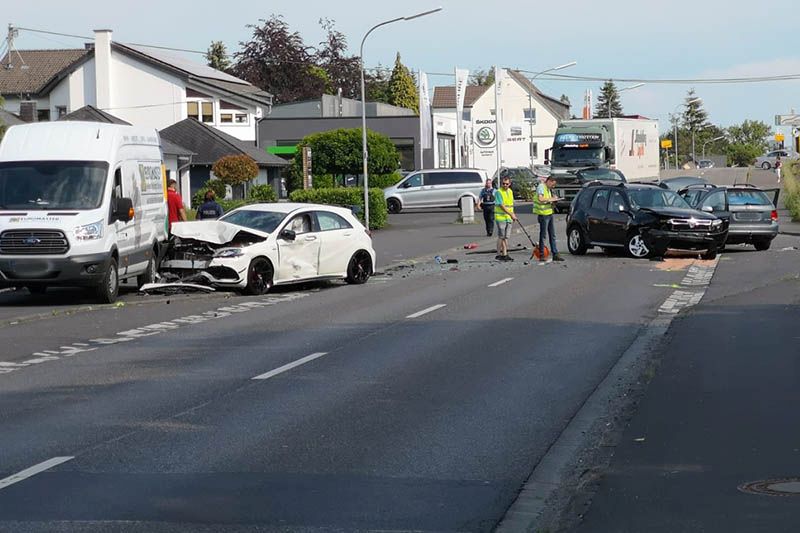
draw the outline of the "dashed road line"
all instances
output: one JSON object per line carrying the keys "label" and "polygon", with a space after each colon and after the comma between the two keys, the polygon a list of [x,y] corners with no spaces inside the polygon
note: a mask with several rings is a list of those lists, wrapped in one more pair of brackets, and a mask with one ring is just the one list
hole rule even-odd
{"label": "dashed road line", "polygon": [[442,308],[446,307],[446,304],[437,304],[412,314],[406,316],[406,319],[415,319],[432,312]]}
{"label": "dashed road line", "polygon": [[139,327],[134,329],[119,332],[113,336],[105,338],[96,338],[83,342],[78,342],[65,346],[60,346],[58,351],[51,349],[38,351],[31,354],[31,358],[20,362],[6,362],[0,361],[0,375],[7,374],[24,368],[70,357],[83,353],[93,352],[103,347],[133,341],[140,338],[147,337],[174,330],[189,325],[194,325],[231,316],[240,313],[246,313],[257,309],[295,300],[308,296],[310,292],[295,292],[285,294],[268,296],[263,299],[225,306],[214,310]]}
{"label": "dashed road line", "polygon": [[55,457],[43,462],[28,468],[10,476],[0,480],[0,490],[31,477],[42,472],[71,460],[74,459],[74,456],[66,456],[62,457]]}
{"label": "dashed road line", "polygon": [[515,278],[506,278],[501,280],[494,283],[488,285],[487,287],[492,288],[502,285],[509,282],[513,280]]}
{"label": "dashed road line", "polygon": [[690,266],[686,274],[680,284],[680,288],[672,292],[662,304],[659,308],[659,313],[668,314],[676,314],[688,308],[699,304],[706,292],[707,288],[710,284],[716,269],[719,263],[719,256],[714,261],[706,265],[701,265],[695,264]]}
{"label": "dashed road line", "polygon": [[328,352],[316,352],[297,360],[265,373],[251,378],[254,380],[265,380],[286,372],[292,369],[322,357],[328,354]]}

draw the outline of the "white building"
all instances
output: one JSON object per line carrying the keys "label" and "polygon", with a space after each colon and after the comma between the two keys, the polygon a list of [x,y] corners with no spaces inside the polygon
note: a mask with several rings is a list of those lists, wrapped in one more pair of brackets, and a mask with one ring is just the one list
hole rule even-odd
{"label": "white building", "polygon": [[158,50],[112,42],[112,30],[95,30],[95,41],[78,50],[11,50],[0,62],[0,94],[5,100],[4,108],[26,120],[55,120],[86,105],[91,105],[134,125],[162,129],[187,118],[194,118],[241,140],[256,143],[257,119],[270,113],[272,96],[247,82],[201,64],[191,62]]}
{"label": "white building", "polygon": [[[524,76],[513,71],[503,71],[507,74],[502,78],[499,102],[501,121],[501,132],[500,147],[503,167],[531,166],[531,150],[535,164],[544,164],[552,144],[555,132],[560,121],[569,118],[569,105],[542,93]],[[498,139],[495,110],[495,90],[493,86],[466,86],[463,119],[461,166],[485,169],[491,175],[498,169],[497,152]],[[434,160],[439,168],[443,167],[458,166],[457,161],[455,137],[457,128],[455,87],[435,87],[432,107],[434,130]]]}

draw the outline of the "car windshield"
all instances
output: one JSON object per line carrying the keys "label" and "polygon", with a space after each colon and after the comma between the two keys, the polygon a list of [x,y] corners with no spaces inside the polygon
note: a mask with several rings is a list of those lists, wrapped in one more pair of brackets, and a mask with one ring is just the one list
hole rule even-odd
{"label": "car windshield", "polygon": [[673,191],[664,189],[641,189],[629,191],[629,197],[632,205],[636,208],[661,208],[665,207],[690,208],[686,201]]}
{"label": "car windshield", "polygon": [[266,233],[272,233],[286,216],[286,213],[245,209],[240,209],[229,213],[220,218],[219,220],[257,230]]}
{"label": "car windshield", "polygon": [[553,149],[553,166],[559,167],[575,167],[598,166],[603,164],[603,148],[568,148],[558,147]]}
{"label": "car windshield", "polygon": [[57,209],[82,210],[96,209],[101,206],[109,165],[104,162],[74,161],[27,161],[27,162],[0,163],[0,209],[51,210]]}
{"label": "car windshield", "polygon": [[756,190],[728,190],[728,199],[729,205],[734,206],[734,205],[743,206],[753,205],[758,206],[771,206],[772,202],[764,192]]}
{"label": "car windshield", "polygon": [[623,182],[626,181],[622,173],[615,170],[599,168],[601,169],[588,169],[578,172],[577,176],[586,181],[599,180],[610,180]]}

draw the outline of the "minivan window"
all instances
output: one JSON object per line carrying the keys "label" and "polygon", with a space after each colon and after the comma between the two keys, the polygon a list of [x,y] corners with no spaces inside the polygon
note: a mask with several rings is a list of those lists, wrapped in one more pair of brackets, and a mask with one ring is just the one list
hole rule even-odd
{"label": "minivan window", "polygon": [[0,209],[52,210],[57,209],[82,210],[97,209],[102,203],[109,166],[106,162],[84,161],[29,161],[0,163]]}
{"label": "minivan window", "polygon": [[402,185],[403,188],[418,187],[422,186],[422,174],[417,174],[411,176],[404,181]]}

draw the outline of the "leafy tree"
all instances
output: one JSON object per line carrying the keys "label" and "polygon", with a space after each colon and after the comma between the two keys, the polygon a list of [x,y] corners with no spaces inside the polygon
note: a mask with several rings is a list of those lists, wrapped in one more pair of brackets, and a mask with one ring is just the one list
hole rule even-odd
{"label": "leafy tree", "polygon": [[[302,151],[302,147],[310,146],[312,155],[312,176],[332,175],[336,178],[342,178],[347,175],[361,175],[363,171],[362,164],[362,131],[360,128],[340,129],[307,135],[298,145],[298,156],[293,159],[289,189],[294,190],[302,187]],[[368,170],[370,175],[389,174],[397,170],[400,159],[397,149],[388,137],[382,134],[368,130],[367,134],[368,158]]]}
{"label": "leafy tree", "polygon": [[347,55],[347,41],[345,36],[334,28],[334,22],[328,19],[321,19],[320,24],[327,34],[325,39],[317,50],[314,58],[317,65],[327,73],[331,88],[329,92],[335,93],[340,87],[345,98],[360,98],[360,57]]}
{"label": "leafy tree", "polygon": [[250,41],[240,43],[241,50],[234,54],[235,62],[232,70],[235,75],[272,94],[276,103],[282,103],[319,98],[331,81],[320,76],[315,69],[313,48],[306,46],[298,32],[291,32],[287,23],[279,16],[273,15],[268,20],[260,19],[260,25],[247,25],[253,31]]}
{"label": "leafy tree", "polygon": [[226,71],[230,68],[230,61],[225,44],[221,41],[213,41],[210,45],[205,56],[209,66],[217,70]]}
{"label": "leafy tree", "polygon": [[564,104],[570,107],[571,107],[571,103],[569,98],[566,94],[562,94],[560,98],[560,101]]}
{"label": "leafy tree", "polygon": [[[258,176],[259,168],[256,162],[249,156],[242,154],[240,155],[231,155],[222,157],[215,162],[212,167],[212,171],[215,176],[224,183],[231,186],[236,190],[239,185],[246,187],[247,184]],[[246,192],[242,190],[242,195]]]}
{"label": "leafy tree", "polygon": [[390,103],[391,99],[391,94],[389,86],[389,71],[380,66],[369,72],[365,73],[365,80],[366,100],[373,102],[377,102]]}
{"label": "leafy tree", "polygon": [[772,130],[770,126],[764,122],[751,120],[745,120],[742,124],[729,127],[727,131],[729,143],[727,151],[730,163],[739,166],[748,166],[752,164],[758,156],[762,154],[768,147],[767,138],[772,135]]}
{"label": "leafy tree", "polygon": [[390,101],[392,105],[414,110],[415,112],[419,112],[419,96],[415,81],[407,67],[401,62],[401,58],[398,51],[396,58],[394,67],[389,81]]}
{"label": "leafy tree", "polygon": [[619,96],[619,92],[616,86],[612,80],[608,80],[601,88],[598,97],[594,117],[598,118],[619,117],[623,115],[623,111]]}
{"label": "leafy tree", "polygon": [[489,68],[491,69],[485,70],[481,69],[477,70],[471,74],[469,80],[469,84],[473,85],[484,86],[489,86],[494,85],[495,81],[495,76],[494,67]]}

